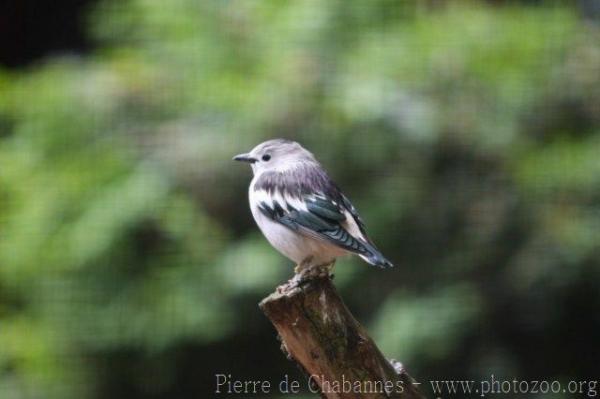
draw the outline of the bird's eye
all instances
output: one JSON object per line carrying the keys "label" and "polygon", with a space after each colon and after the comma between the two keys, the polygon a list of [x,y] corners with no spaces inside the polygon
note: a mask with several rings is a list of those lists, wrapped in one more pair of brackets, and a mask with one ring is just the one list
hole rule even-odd
{"label": "bird's eye", "polygon": [[266,154],[262,156],[262,160],[265,161],[265,162],[270,160],[271,159],[271,155],[267,154]]}

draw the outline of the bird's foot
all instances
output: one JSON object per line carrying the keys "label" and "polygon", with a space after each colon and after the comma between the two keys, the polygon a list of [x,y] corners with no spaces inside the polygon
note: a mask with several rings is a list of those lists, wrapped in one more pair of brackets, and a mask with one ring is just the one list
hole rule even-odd
{"label": "bird's foot", "polygon": [[313,256],[309,256],[306,258],[301,262],[297,265],[295,266],[294,271],[295,275],[301,274],[303,273],[310,268],[313,260]]}
{"label": "bird's foot", "polygon": [[308,265],[307,262],[303,262],[295,267],[295,276],[288,282],[294,287],[300,287],[310,281],[314,279],[328,277],[333,278],[332,270],[335,264],[335,259],[333,261],[325,264],[319,265]]}

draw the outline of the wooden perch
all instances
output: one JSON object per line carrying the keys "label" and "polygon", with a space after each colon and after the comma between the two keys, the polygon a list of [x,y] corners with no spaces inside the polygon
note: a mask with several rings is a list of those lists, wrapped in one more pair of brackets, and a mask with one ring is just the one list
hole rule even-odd
{"label": "wooden perch", "polygon": [[292,283],[281,286],[273,294],[262,300],[259,306],[274,325],[282,341],[282,350],[305,371],[311,381],[325,398],[424,398],[415,385],[413,380],[404,370],[400,363],[386,359],[366,332],[349,311],[336,290],[329,276],[313,277],[299,287]]}

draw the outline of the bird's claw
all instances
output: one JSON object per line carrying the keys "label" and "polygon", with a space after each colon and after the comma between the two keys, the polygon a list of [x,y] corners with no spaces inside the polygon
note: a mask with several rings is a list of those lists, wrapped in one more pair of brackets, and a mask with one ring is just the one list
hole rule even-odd
{"label": "bird's claw", "polygon": [[304,285],[310,281],[314,279],[328,277],[333,278],[332,272],[335,261],[323,265],[307,266],[304,263],[296,266],[294,270],[296,275],[292,278],[289,282],[292,287],[300,287]]}

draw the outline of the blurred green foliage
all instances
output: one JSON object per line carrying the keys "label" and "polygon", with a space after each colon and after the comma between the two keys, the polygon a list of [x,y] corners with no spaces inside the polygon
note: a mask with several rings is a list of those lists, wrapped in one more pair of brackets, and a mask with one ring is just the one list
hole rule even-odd
{"label": "blurred green foliage", "polygon": [[597,378],[600,293],[595,283],[600,275],[600,39],[599,26],[585,19],[574,5],[553,1],[502,5],[470,1],[427,2],[411,1],[205,1],[105,0],[89,12],[88,26],[98,45],[91,55],[54,57],[25,70],[0,70],[0,398],[206,397],[212,393],[215,372],[274,379],[294,370],[279,352],[272,328],[258,310],[255,303],[291,274],[291,264],[269,247],[252,223],[245,195],[251,173],[229,158],[265,139],[282,136],[297,139],[314,152],[359,209],[379,247],[398,267],[382,272],[353,259],[338,261],[336,281],[351,309],[367,325],[387,356],[401,359],[418,380],[503,375],[512,377]]}

